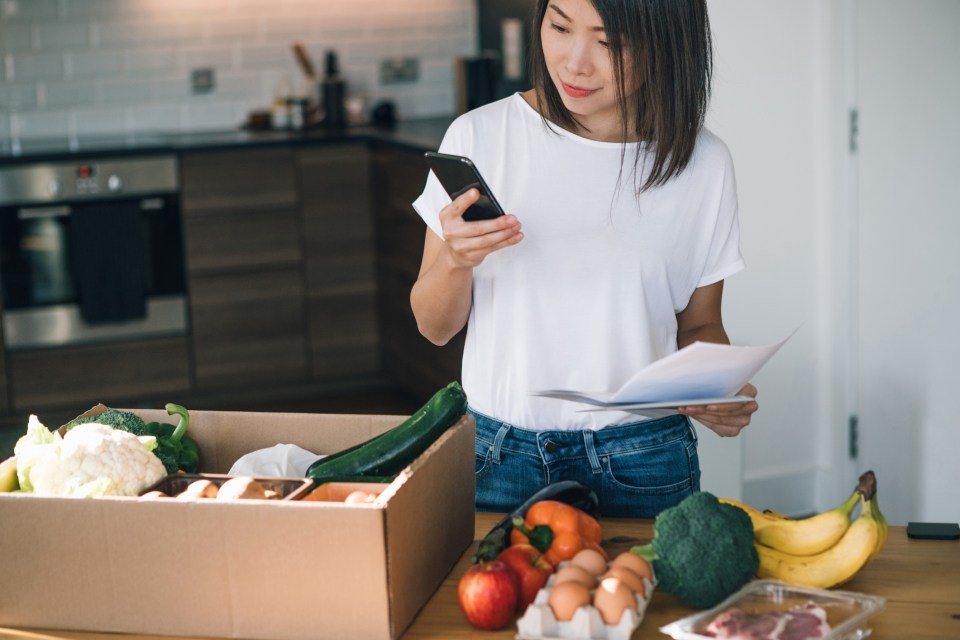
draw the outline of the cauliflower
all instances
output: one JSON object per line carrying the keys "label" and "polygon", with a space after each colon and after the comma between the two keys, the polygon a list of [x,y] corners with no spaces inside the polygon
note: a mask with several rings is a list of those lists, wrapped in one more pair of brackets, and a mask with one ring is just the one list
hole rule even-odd
{"label": "cauliflower", "polygon": [[166,475],[165,465],[150,451],[158,445],[152,436],[139,437],[106,425],[91,422],[76,426],[63,437],[46,429],[35,416],[31,416],[27,434],[19,440],[15,448],[18,464],[18,473],[21,489],[40,495],[83,497],[106,495],[133,496]]}

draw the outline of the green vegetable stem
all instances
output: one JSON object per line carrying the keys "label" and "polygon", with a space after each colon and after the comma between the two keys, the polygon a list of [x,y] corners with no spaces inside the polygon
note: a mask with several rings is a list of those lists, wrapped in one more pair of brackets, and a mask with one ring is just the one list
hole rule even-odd
{"label": "green vegetable stem", "polygon": [[527,536],[530,544],[539,550],[544,553],[549,549],[553,542],[554,538],[554,533],[550,526],[541,524],[529,529],[525,524],[524,518],[520,516],[513,516],[512,521],[513,527],[522,533]]}
{"label": "green vegetable stem", "polygon": [[185,434],[189,425],[189,413],[184,407],[169,402],[165,407],[169,415],[179,415],[179,421],[176,426],[166,423],[154,422],[146,423],[143,429],[143,435],[152,435],[156,437],[158,445],[153,452],[163,463],[168,473],[174,474],[179,470],[189,473],[196,473],[199,466],[199,450],[195,441]]}

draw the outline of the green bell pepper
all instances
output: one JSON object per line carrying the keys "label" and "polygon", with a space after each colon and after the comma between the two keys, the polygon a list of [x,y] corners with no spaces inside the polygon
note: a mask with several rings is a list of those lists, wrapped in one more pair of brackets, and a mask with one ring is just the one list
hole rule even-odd
{"label": "green bell pepper", "polygon": [[165,407],[169,415],[179,415],[179,423],[175,426],[167,423],[153,422],[148,423],[144,426],[143,435],[151,435],[156,437],[158,445],[153,452],[163,463],[168,473],[173,474],[181,470],[187,473],[196,473],[199,466],[199,450],[195,441],[185,435],[189,424],[189,412],[183,407],[169,402]]}

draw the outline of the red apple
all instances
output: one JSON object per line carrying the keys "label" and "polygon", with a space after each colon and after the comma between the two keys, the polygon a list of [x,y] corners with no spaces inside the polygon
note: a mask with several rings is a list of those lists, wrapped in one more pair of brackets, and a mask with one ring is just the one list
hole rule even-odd
{"label": "red apple", "polygon": [[520,595],[518,603],[518,611],[523,611],[533,602],[538,591],[544,587],[554,568],[544,557],[541,551],[529,544],[515,544],[506,548],[498,555],[497,560],[504,562],[515,572],[519,579],[520,585]]}
{"label": "red apple", "polygon": [[505,562],[495,561],[485,562],[473,566],[465,572],[458,585],[458,599],[460,607],[470,624],[477,628],[487,630],[501,629],[511,622],[516,609],[520,590],[518,578]]}

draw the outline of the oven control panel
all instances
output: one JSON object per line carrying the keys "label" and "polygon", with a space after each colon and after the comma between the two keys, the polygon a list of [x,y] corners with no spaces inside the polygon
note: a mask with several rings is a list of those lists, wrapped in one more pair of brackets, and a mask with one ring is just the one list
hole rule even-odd
{"label": "oven control panel", "polygon": [[161,155],[160,156],[99,159],[94,162],[64,162],[29,164],[0,168],[0,204],[29,204],[52,203],[144,195],[174,193],[179,190],[177,160],[175,156]]}

